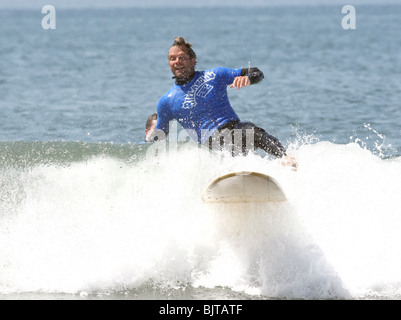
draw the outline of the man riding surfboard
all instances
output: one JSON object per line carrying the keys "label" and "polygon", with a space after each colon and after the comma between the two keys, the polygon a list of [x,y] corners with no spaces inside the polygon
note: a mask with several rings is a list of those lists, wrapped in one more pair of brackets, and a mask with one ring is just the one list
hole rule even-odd
{"label": "man riding surfboard", "polygon": [[[242,122],[231,106],[227,93],[227,86],[238,89],[260,82],[264,77],[263,73],[257,68],[249,68],[233,69],[220,67],[204,71],[195,71],[197,58],[191,44],[186,42],[183,37],[175,37],[173,45],[169,49],[168,58],[170,69],[174,75],[175,83],[171,89],[159,99],[157,110],[158,119],[153,136],[154,141],[159,136],[167,136],[169,128],[169,122],[175,119],[186,129],[193,139],[202,144],[209,144],[210,149],[215,141],[221,147],[234,141],[234,131],[241,131],[243,139],[239,147],[244,153],[248,151],[249,146],[245,140],[250,129],[253,133],[253,148],[261,148],[267,153],[283,159],[284,163],[296,168],[295,158],[287,155],[285,149],[278,139],[268,133],[263,129],[250,122]],[[232,134],[232,139],[228,136],[222,133],[227,131]],[[164,134],[159,135],[161,129]]]}

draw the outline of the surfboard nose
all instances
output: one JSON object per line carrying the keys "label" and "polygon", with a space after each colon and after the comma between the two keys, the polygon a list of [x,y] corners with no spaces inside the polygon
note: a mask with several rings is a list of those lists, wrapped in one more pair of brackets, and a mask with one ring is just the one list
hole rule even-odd
{"label": "surfboard nose", "polygon": [[282,189],[276,180],[270,176],[259,172],[241,171],[227,174],[219,177],[212,181],[202,193],[201,197],[204,202],[213,203],[227,203],[252,202],[286,201],[287,199]]}

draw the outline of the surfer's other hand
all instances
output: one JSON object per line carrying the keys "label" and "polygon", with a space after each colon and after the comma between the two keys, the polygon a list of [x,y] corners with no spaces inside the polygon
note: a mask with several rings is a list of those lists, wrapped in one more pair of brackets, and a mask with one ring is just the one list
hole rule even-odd
{"label": "surfer's other hand", "polygon": [[294,157],[292,156],[287,155],[281,159],[281,164],[284,166],[290,166],[293,171],[297,171],[297,167],[298,167],[297,163]]}

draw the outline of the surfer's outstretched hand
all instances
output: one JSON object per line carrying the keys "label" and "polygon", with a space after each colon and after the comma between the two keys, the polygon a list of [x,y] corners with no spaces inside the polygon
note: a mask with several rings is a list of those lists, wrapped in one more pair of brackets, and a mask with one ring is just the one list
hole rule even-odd
{"label": "surfer's outstretched hand", "polygon": [[248,86],[250,85],[250,80],[248,76],[239,76],[235,78],[233,82],[230,86],[230,88],[232,88],[236,87],[238,91],[241,87]]}
{"label": "surfer's outstretched hand", "polygon": [[297,167],[298,167],[297,163],[294,157],[292,156],[287,155],[281,159],[281,164],[284,166],[290,166],[293,171],[297,171]]}

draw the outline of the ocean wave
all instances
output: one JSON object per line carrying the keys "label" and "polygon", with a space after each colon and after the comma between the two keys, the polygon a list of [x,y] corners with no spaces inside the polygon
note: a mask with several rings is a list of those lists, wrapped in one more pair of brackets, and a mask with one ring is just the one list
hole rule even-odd
{"label": "ocean wave", "polygon": [[[372,295],[394,298],[401,292],[399,270],[401,266],[399,201],[401,170],[400,158],[383,159],[356,143],[341,145],[328,142],[305,144],[291,150],[299,163],[298,172],[282,166],[278,160],[256,154],[240,157],[211,153],[193,144],[181,145],[175,152],[149,157],[149,146],[134,145],[92,144],[64,142],[2,143],[0,220],[0,294],[30,293],[105,294],[112,292],[141,292],[145,290],[164,292],[189,289],[226,288],[247,296],[270,298],[366,298]],[[257,171],[271,175],[280,182],[288,198],[286,203],[210,205],[202,202],[200,194],[210,181],[223,174],[238,170]]]}

